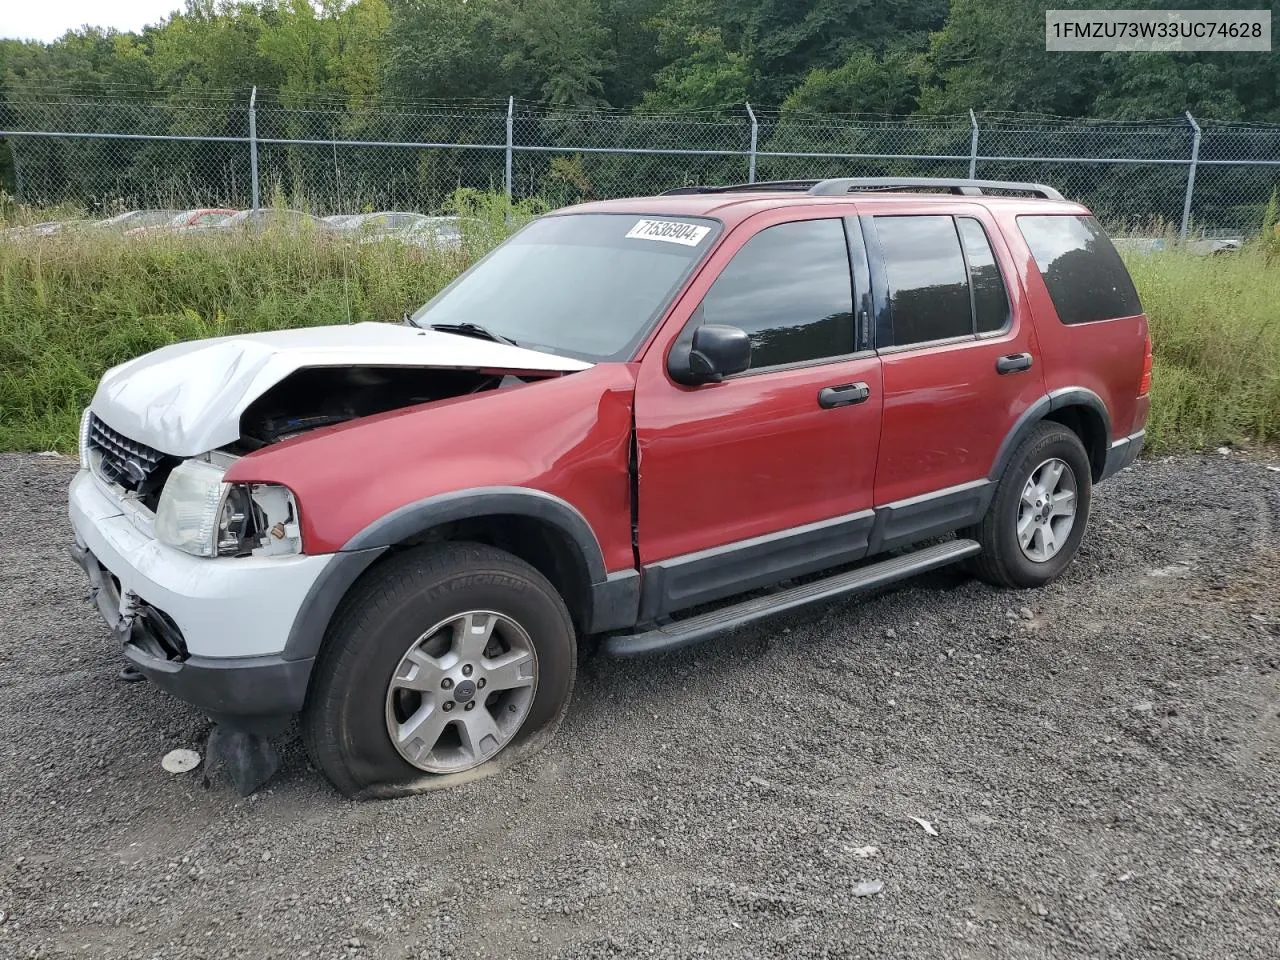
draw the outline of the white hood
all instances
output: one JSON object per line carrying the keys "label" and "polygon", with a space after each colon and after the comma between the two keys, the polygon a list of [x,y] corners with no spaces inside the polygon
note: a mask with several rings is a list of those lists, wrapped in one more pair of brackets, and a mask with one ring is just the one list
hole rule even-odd
{"label": "white hood", "polygon": [[92,402],[92,410],[109,426],[130,438],[177,457],[197,455],[238,440],[240,416],[247,406],[273,386],[299,369],[316,367],[373,366],[449,369],[492,369],[522,373],[580,371],[591,364],[538,351],[477,338],[384,323],[366,322],[352,325],[304,328],[225,337],[170,345],[113,368],[104,375]]}

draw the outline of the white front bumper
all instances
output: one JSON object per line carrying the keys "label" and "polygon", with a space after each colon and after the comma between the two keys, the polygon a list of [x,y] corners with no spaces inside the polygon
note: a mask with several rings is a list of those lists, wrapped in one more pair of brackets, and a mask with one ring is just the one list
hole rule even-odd
{"label": "white front bumper", "polygon": [[137,598],[165,612],[180,628],[191,656],[219,658],[263,656],[282,653],[305,596],[330,560],[330,555],[227,558],[198,558],[158,542],[137,528],[89,472],[81,469],[70,486],[70,516],[78,545],[88,549],[102,566],[120,581],[120,614],[130,614]]}

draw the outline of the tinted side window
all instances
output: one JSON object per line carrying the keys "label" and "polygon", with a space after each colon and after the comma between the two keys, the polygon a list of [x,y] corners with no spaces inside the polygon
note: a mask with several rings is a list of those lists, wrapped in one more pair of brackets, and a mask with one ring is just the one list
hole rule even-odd
{"label": "tinted side window", "polygon": [[1060,319],[1063,323],[1074,324],[1136,315],[1143,312],[1138,296],[1121,258],[1094,218],[1088,216],[1019,216],[1019,225],[1041,272]]}
{"label": "tinted side window", "polygon": [[977,219],[962,217],[956,220],[968,264],[973,301],[975,332],[980,334],[1001,330],[1006,324],[1010,315],[1010,306],[1002,276],[984,228]]}
{"label": "tinted side window", "polygon": [[748,332],[752,342],[752,369],[843,355],[854,351],[854,330],[851,277],[843,225],[838,218],[787,223],[764,229],[746,242],[718,277],[700,305],[700,323],[734,325]]}
{"label": "tinted side window", "polygon": [[875,217],[875,223],[886,268],[893,328],[892,343],[878,346],[901,345],[972,335],[973,328],[965,264],[952,216],[903,216],[899,217]]}

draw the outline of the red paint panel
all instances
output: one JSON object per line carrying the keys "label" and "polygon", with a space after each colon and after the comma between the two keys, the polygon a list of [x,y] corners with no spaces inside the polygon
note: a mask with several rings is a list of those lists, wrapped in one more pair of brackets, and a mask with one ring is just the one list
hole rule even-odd
{"label": "red paint panel", "polygon": [[628,465],[634,371],[628,364],[601,364],[582,372],[512,388],[445,400],[358,420],[260,450],[241,459],[227,475],[230,482],[272,481],[288,485],[298,498],[304,545],[308,553],[336,552],[364,527],[400,507],[437,494],[493,485],[530,487],[562,498],[581,512],[598,537],[608,571],[632,567]]}
{"label": "red paint panel", "polygon": [[[875,470],[881,391],[878,359],[870,357],[739,378],[695,388],[679,387],[666,377],[660,353],[651,352],[641,371],[637,389],[637,429],[640,452],[640,562],[647,563],[869,508]],[[864,381],[871,387],[871,398],[861,404],[824,410],[817,405],[817,394],[824,386]]]}

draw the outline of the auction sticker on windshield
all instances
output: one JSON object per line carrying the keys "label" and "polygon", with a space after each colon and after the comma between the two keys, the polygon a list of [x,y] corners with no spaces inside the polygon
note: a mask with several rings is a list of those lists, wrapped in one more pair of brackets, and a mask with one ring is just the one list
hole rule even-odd
{"label": "auction sticker on windshield", "polygon": [[688,246],[697,246],[710,231],[710,227],[674,221],[642,219],[637,222],[625,236],[629,239],[642,239],[676,243]]}

